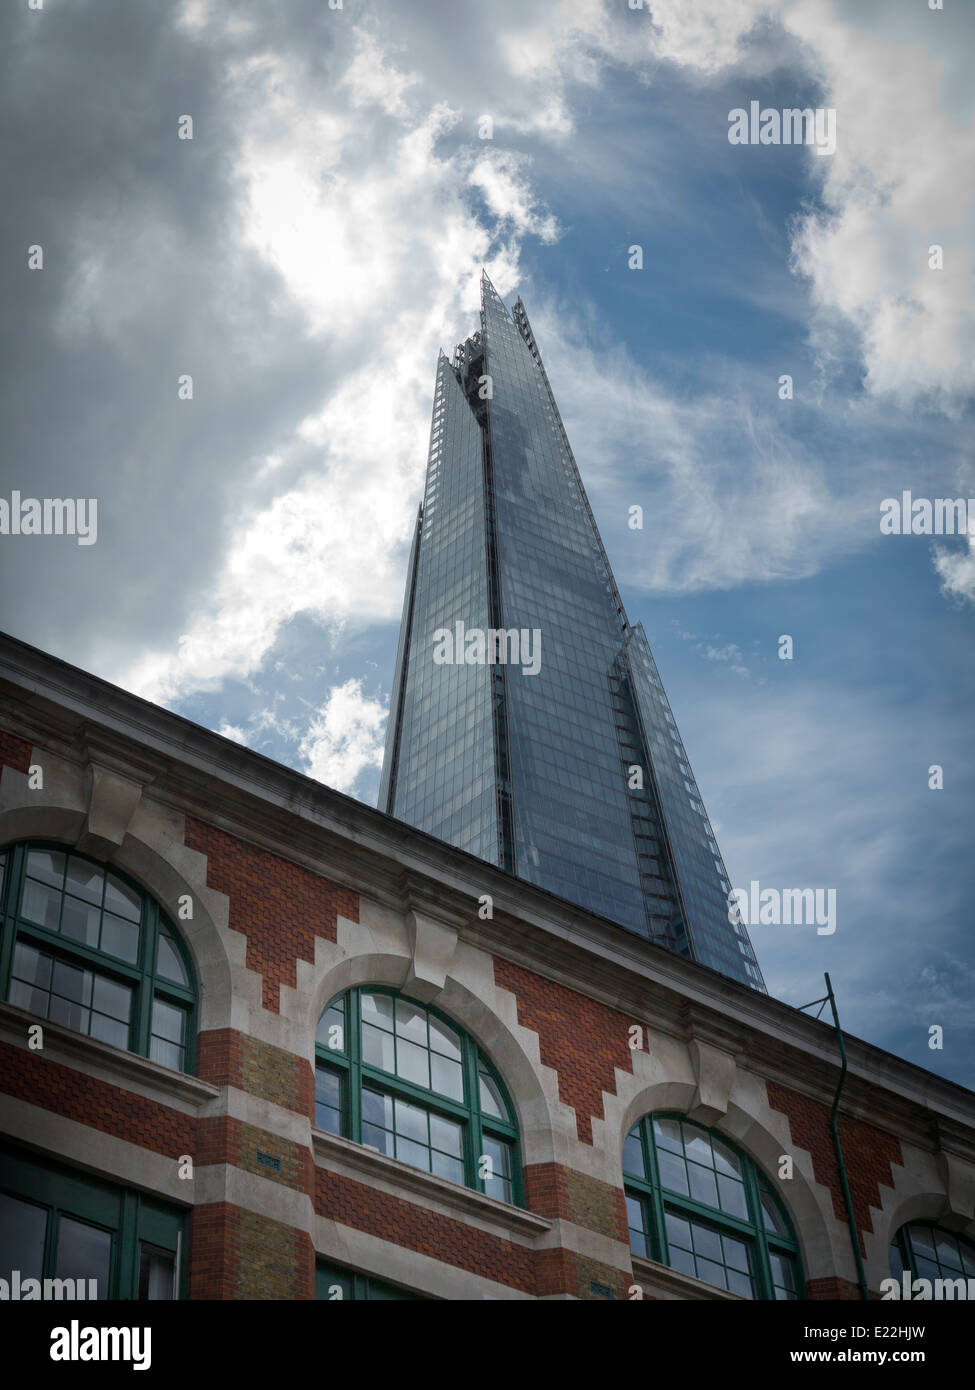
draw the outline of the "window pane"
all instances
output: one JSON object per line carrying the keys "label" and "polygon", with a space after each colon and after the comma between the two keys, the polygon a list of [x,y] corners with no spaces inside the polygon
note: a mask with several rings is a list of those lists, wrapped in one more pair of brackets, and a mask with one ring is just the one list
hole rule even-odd
{"label": "window pane", "polygon": [[711,1144],[714,1164],[719,1174],[723,1174],[732,1177],[741,1177],[741,1165],[738,1156],[717,1139],[712,1137]]}
{"label": "window pane", "polygon": [[504,1119],[508,1118],[507,1111],[502,1099],[500,1091],[493,1079],[486,1073],[482,1071],[479,1075],[480,1106],[482,1114]]}
{"label": "window pane", "polygon": [[911,1243],[916,1256],[934,1260],[935,1256],[935,1249],[933,1233],[930,1227],[922,1224],[914,1224],[909,1227]]}
{"label": "window pane", "polygon": [[962,1265],[956,1241],[952,1236],[945,1232],[938,1230],[934,1232],[938,1259],[942,1266],[953,1272],[962,1273]]}
{"label": "window pane", "polygon": [[713,1170],[704,1168],[696,1163],[688,1163],[687,1167],[690,1178],[690,1194],[695,1200],[712,1207],[718,1207],[716,1180]]}
{"label": "window pane", "polygon": [[393,1152],[393,1134],[377,1126],[368,1124],[363,1120],[362,1131],[363,1137],[362,1141],[365,1146],[374,1148],[384,1154],[392,1156]]}
{"label": "window pane", "polygon": [[104,882],[103,873],[96,865],[72,856],[68,862],[65,886],[66,892],[97,906],[101,905]]}
{"label": "window pane", "polygon": [[92,1011],[90,1015],[90,1020],[88,1030],[90,1036],[120,1048],[127,1049],[129,1041],[129,1027],[127,1023]]}
{"label": "window pane", "polygon": [[425,1145],[428,1141],[428,1118],[427,1113],[424,1109],[400,1100],[396,1100],[394,1113],[396,1133],[404,1138],[417,1141]]}
{"label": "window pane", "polygon": [[63,1215],[59,1218],[55,1278],[95,1279],[97,1283],[97,1298],[104,1299],[110,1296],[109,1281],[112,1239],[110,1233]]}
{"label": "window pane", "polygon": [[[103,951],[133,964],[137,962],[139,950],[139,929],[138,924],[105,912],[102,922],[100,947]],[[160,949],[164,943],[160,937]]]}
{"label": "window pane", "polygon": [[150,1040],[150,1046],[149,1055],[150,1059],[172,1070],[179,1071],[184,1070],[184,1049],[178,1045],[153,1036]]}
{"label": "window pane", "polygon": [[46,850],[29,850],[26,859],[26,873],[33,878],[60,888],[63,882],[65,866],[65,855],[59,852]]}
{"label": "window pane", "polygon": [[688,1191],[686,1168],[684,1161],[675,1154],[663,1151],[658,1154],[661,1186],[665,1189],[686,1195]]}
{"label": "window pane", "polygon": [[696,1264],[697,1277],[718,1287],[726,1288],[727,1284],[724,1267],[709,1260],[698,1258]]}
{"label": "window pane", "polygon": [[362,1024],[362,1039],[363,1059],[366,1064],[377,1067],[390,1073],[394,1073],[394,1040],[392,1034],[384,1032],[369,1024]]}
{"label": "window pane", "polygon": [[64,899],[61,923],[61,932],[65,937],[97,948],[100,916],[100,908],[67,895]]}
{"label": "window pane", "polygon": [[739,1181],[721,1175],[717,1178],[721,1209],[744,1220],[748,1220],[748,1211],[744,1185]]}
{"label": "window pane", "polygon": [[399,1036],[410,1040],[425,1048],[427,1044],[427,1020],[425,1010],[407,1001],[400,999],[395,1000],[395,1013],[396,1031]]}
{"label": "window pane", "polygon": [[642,1178],[646,1176],[645,1172],[642,1143],[637,1133],[632,1130],[624,1142],[623,1153],[623,1171]]}
{"label": "window pane", "polygon": [[684,1148],[681,1141],[679,1121],[671,1119],[654,1119],[653,1124],[654,1135],[657,1146],[682,1153]]}
{"label": "window pane", "polygon": [[456,1032],[440,1020],[430,1016],[429,1022],[430,1046],[436,1052],[460,1063],[461,1057],[460,1038]]}
{"label": "window pane", "polygon": [[375,995],[363,992],[360,997],[362,1019],[391,1032],[393,1031],[393,998],[387,995]]}
{"label": "window pane", "polygon": [[153,1034],[167,1041],[178,1043],[183,1041],[185,1017],[185,1011],[156,998],[153,1004],[152,1029]]}
{"label": "window pane", "polygon": [[781,1234],[786,1233],[786,1226],[773,1196],[767,1192],[761,1192],[761,1199],[763,1220],[766,1230]]}
{"label": "window pane", "polygon": [[26,879],[24,883],[21,911],[24,918],[54,931],[58,930],[61,896],[57,890]]}
{"label": "window pane", "polygon": [[325,1011],[320,1019],[316,1035],[316,1040],[319,1045],[326,1047],[331,1051],[345,1053],[345,1011],[343,1006],[330,1005]]}
{"label": "window pane", "polygon": [[317,1128],[339,1135],[342,1131],[341,1098],[342,1085],[340,1076],[336,1072],[320,1067],[316,1069],[315,1122]]}
{"label": "window pane", "polygon": [[405,1040],[397,1040],[397,1075],[412,1083],[426,1088],[430,1088],[429,1055],[426,1049]]}
{"label": "window pane", "polygon": [[727,1236],[722,1236],[722,1243],[724,1262],[733,1268],[747,1273],[750,1269],[748,1253],[748,1247],[742,1242]]}
{"label": "window pane", "polygon": [[431,1162],[430,1149],[426,1146],[397,1136],[396,1141],[396,1157],[412,1166],[430,1172]]}
{"label": "window pane", "polygon": [[770,1252],[770,1262],[772,1271],[773,1283],[787,1290],[792,1291],[794,1287],[794,1281],[792,1265],[792,1261],[787,1257]]}
{"label": "window pane", "polygon": [[[93,975],[92,980],[92,1007],[101,1013],[120,1020],[129,1021],[130,1015],[132,992],[131,988],[100,975]],[[181,1039],[181,1027],[176,1033],[168,1033],[163,1029],[155,1026],[155,1009],[153,1030],[176,1041]],[[156,1008],[169,1008],[156,1001]],[[179,1012],[169,1009],[170,1014]]]}
{"label": "window pane", "polygon": [[389,1130],[393,1129],[393,1102],[391,1098],[376,1092],[368,1090],[362,1090],[362,1115],[364,1123],[383,1127]]}
{"label": "window pane", "polygon": [[48,1214],[46,1209],[0,1192],[0,1277],[9,1282],[13,1270],[20,1270],[22,1278],[41,1278]]}
{"label": "window pane", "polygon": [[168,980],[183,984],[187,983],[185,972],[178,954],[167,933],[161,930],[158,937],[155,970],[156,975]]}
{"label": "window pane", "polygon": [[19,979],[45,989],[49,988],[51,976],[52,958],[25,943],[19,942],[15,945],[12,974]]}
{"label": "window pane", "polygon": [[685,1151],[688,1158],[702,1165],[713,1166],[713,1162],[710,1139],[707,1134],[696,1126],[689,1124],[684,1124],[683,1131]]}
{"label": "window pane", "polygon": [[[430,1140],[433,1147],[453,1157],[461,1157],[463,1150],[463,1131],[460,1124],[435,1114],[430,1114]],[[485,1139],[485,1152],[494,1154],[494,1150],[487,1147],[490,1143],[502,1147],[497,1141]]]}
{"label": "window pane", "polygon": [[[462,1161],[434,1150],[432,1156],[433,1172],[437,1175],[460,1185],[464,1185],[465,1177]],[[495,1195],[500,1196],[501,1200],[508,1200],[501,1192],[489,1191],[489,1195]],[[495,1179],[496,1184],[501,1185],[500,1179]]]}
{"label": "window pane", "polygon": [[106,910],[137,923],[140,921],[142,901],[141,895],[124,883],[113,874],[109,874],[106,879],[104,906]]}
{"label": "window pane", "polygon": [[432,1052],[430,1056],[431,1078],[431,1088],[439,1094],[461,1102],[464,1100],[463,1076],[460,1064]]}
{"label": "window pane", "polygon": [[166,1301],[175,1299],[175,1254],[161,1250],[146,1243],[140,1242],[139,1301]]}
{"label": "window pane", "polygon": [[721,1237],[717,1232],[701,1226],[694,1226],[694,1251],[700,1257],[720,1262],[722,1261]]}
{"label": "window pane", "polygon": [[52,991],[63,999],[73,1001],[86,1006],[91,1005],[92,977],[90,973],[61,961],[54,961]]}
{"label": "window pane", "polygon": [[666,1233],[668,1244],[688,1249],[692,1248],[690,1223],[668,1212],[665,1218]]}

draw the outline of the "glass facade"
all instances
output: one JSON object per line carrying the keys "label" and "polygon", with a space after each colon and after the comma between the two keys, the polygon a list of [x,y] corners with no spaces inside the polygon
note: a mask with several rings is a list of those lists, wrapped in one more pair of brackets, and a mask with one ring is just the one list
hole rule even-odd
{"label": "glass facade", "polygon": [[[655,942],[759,989],[765,988],[745,930],[729,921],[727,876],[642,628],[629,625],[523,305],[510,312],[484,276],[480,331],[439,362],[426,487],[410,564],[380,795],[381,809]],[[470,634],[484,632],[480,648]]]}

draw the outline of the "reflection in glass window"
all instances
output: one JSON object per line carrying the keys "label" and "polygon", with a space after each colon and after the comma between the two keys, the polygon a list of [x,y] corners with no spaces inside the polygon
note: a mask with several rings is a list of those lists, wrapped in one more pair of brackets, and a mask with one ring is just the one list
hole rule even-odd
{"label": "reflection in glass window", "polygon": [[518,1201],[517,1131],[503,1084],[472,1040],[435,1011],[389,990],[361,988],[337,997],[323,1010],[316,1035],[316,1124],[319,1129],[349,1137],[385,1155],[452,1182],[475,1188],[508,1204]]}
{"label": "reflection in glass window", "polygon": [[633,1252],[746,1298],[792,1300],[803,1296],[797,1244],[783,1206],[764,1174],[752,1161],[716,1133],[676,1115],[646,1116],[634,1126],[624,1142],[623,1165],[630,1244]]}
{"label": "reflection in glass window", "polygon": [[0,917],[4,938],[13,945],[0,955],[8,964],[0,984],[0,997],[36,1015],[119,1048],[135,1051],[173,1070],[191,1070],[196,992],[185,947],[155,901],[113,870],[81,855],[49,845],[25,844],[5,848],[0,859]]}

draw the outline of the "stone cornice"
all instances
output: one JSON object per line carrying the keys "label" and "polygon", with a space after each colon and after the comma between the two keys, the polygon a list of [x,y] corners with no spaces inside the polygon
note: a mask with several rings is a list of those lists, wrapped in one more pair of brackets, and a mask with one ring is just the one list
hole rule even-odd
{"label": "stone cornice", "polygon": [[[148,796],[182,815],[196,816],[402,912],[421,911],[458,929],[461,939],[591,996],[686,1042],[694,1037],[734,1054],[739,1065],[830,1104],[840,1069],[832,1026],[661,948],[299,773],[9,637],[0,635],[0,697],[4,727],[84,768],[92,761],[146,780]],[[969,1090],[848,1035],[849,1072],[842,1109],[931,1149],[937,1148],[936,1121],[975,1136],[975,1098]],[[483,893],[493,898],[493,920],[480,920],[476,904]]]}

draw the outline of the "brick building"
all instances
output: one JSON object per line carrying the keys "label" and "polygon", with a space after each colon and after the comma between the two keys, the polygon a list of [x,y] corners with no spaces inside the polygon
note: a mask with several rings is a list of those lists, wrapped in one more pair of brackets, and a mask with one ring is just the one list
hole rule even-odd
{"label": "brick building", "polygon": [[[0,1206],[0,1277],[90,1277],[108,1297],[551,1299],[858,1298],[857,1271],[829,1121],[840,1065],[831,1026],[667,951],[358,802],[7,637],[0,641]],[[839,1125],[867,1285],[874,1296],[891,1273],[969,1275],[975,1203],[975,1098],[966,1090],[852,1037]]]}

